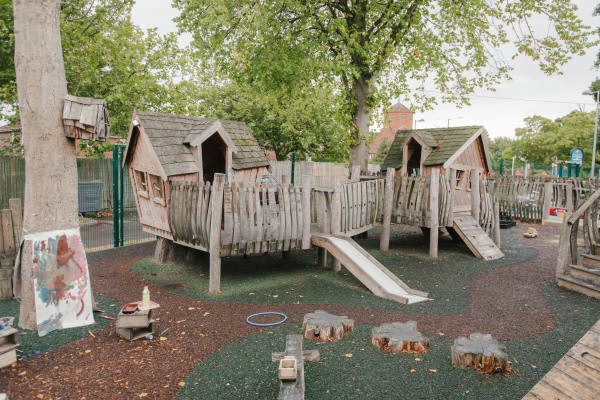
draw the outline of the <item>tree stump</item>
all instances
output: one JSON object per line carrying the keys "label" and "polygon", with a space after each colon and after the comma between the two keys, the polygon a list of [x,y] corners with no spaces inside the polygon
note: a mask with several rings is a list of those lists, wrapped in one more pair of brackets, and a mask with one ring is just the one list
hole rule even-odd
{"label": "tree stump", "polygon": [[472,367],[487,373],[499,373],[506,372],[508,368],[508,359],[505,345],[500,343],[489,334],[474,333],[468,338],[464,337],[460,337],[456,339],[451,349],[452,364],[462,368]]}
{"label": "tree stump", "polygon": [[390,352],[395,354],[400,352],[415,353],[424,353],[429,347],[429,340],[416,330],[417,323],[414,321],[409,321],[405,323],[398,322],[382,324],[381,326],[372,328],[372,344],[380,348],[389,349]]}
{"label": "tree stump", "polygon": [[353,331],[354,327],[354,321],[345,316],[338,316],[330,314],[322,310],[317,310],[313,313],[309,313],[304,316],[303,326],[304,338],[309,339],[318,339],[322,341],[337,340],[341,339],[345,334]]}

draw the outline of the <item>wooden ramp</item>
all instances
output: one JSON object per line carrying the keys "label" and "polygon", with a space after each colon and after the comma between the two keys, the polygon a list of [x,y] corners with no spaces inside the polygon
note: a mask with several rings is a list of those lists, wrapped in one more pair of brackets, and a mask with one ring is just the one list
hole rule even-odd
{"label": "wooden ramp", "polygon": [[311,239],[313,245],[321,247],[325,249],[354,275],[371,291],[377,296],[405,304],[409,304],[427,300],[427,293],[410,288],[349,237],[333,235],[319,234],[313,233]]}
{"label": "wooden ramp", "polygon": [[486,260],[494,260],[504,257],[504,255],[494,242],[471,216],[467,215],[454,215],[453,224],[454,229],[475,255],[478,258]]}
{"label": "wooden ramp", "polygon": [[600,399],[600,319],[579,341],[523,398],[523,400],[569,399],[579,399],[583,400]]}

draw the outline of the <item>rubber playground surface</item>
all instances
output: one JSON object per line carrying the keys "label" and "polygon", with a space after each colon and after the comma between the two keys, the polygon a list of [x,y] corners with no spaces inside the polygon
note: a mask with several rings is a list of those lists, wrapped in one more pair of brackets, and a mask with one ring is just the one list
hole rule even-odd
{"label": "rubber playground surface", "polygon": [[[152,300],[161,305],[155,312],[155,336],[150,340],[125,341],[115,333],[115,321],[96,316],[96,326],[55,331],[40,339],[35,332],[20,330],[19,362],[0,370],[0,392],[8,393],[10,399],[275,399],[278,395],[277,363],[271,362],[271,353],[284,351],[287,334],[301,334],[301,320],[306,313],[323,310],[355,320],[355,330],[338,342],[303,341],[304,350],[319,349],[321,360],[305,364],[306,399],[463,399],[519,399],[528,392],[600,317],[600,301],[558,287],[554,281],[559,231],[557,226],[536,226],[540,236],[535,239],[522,238],[526,224],[502,231],[502,249],[506,257],[486,263],[475,258],[464,244],[454,242],[447,235],[440,238],[439,259],[428,258],[428,242],[418,229],[393,226],[389,252],[379,252],[379,230],[370,230],[368,238],[356,241],[410,287],[429,292],[430,301],[404,305],[376,297],[344,268],[336,274],[316,266],[317,250],[293,251],[286,259],[279,254],[225,257],[222,263],[221,294],[208,294],[208,261],[199,259],[195,264],[156,265],[152,260],[154,242],[88,254],[93,291],[104,316],[115,317],[122,305],[140,300],[143,286],[149,286]],[[505,344],[511,365],[510,374],[487,376],[473,369],[461,369],[450,365],[450,349],[455,338],[477,332],[488,333]],[[371,329],[383,323],[416,320],[418,330],[430,339],[431,347],[423,354],[393,354],[371,345]],[[245,321],[249,315],[262,312],[278,312],[288,316],[284,324],[268,327],[252,326]],[[18,316],[18,301],[0,301],[0,316]],[[280,320],[281,316],[258,316],[252,320],[263,324]]]}

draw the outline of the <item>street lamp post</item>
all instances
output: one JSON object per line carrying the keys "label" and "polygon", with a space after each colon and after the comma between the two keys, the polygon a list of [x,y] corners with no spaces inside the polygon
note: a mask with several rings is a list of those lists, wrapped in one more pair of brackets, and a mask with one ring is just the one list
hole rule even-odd
{"label": "street lamp post", "polygon": [[448,120],[447,127],[450,127],[450,121],[453,120],[457,119],[461,119],[464,117],[460,116],[462,117],[450,118]]}
{"label": "street lamp post", "polygon": [[419,120],[415,120],[414,123],[414,128],[415,130],[417,126],[417,122],[423,122],[426,120],[422,119],[417,119]]}
{"label": "street lamp post", "polygon": [[596,147],[597,143],[598,123],[598,99],[599,93],[600,91],[593,91],[587,90],[582,93],[584,95],[591,95],[595,94],[596,106],[595,128],[593,144],[592,162],[592,166],[590,174],[590,178],[594,178],[595,172],[595,165]]}

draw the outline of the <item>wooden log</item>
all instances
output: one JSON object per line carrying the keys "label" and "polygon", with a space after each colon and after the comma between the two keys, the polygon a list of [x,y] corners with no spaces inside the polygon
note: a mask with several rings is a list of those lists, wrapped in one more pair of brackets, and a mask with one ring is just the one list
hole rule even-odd
{"label": "wooden log", "polygon": [[14,239],[15,247],[19,247],[22,233],[22,222],[23,218],[22,207],[20,198],[15,198],[13,199],[9,199],[9,208],[11,211],[13,230]]}
{"label": "wooden log", "polygon": [[431,179],[430,192],[430,210],[431,214],[430,217],[431,221],[430,228],[430,249],[429,256],[436,259],[438,256],[439,221],[439,178],[440,178],[438,169],[432,169],[430,179]]}
{"label": "wooden log", "polygon": [[563,222],[561,229],[561,233],[559,241],[558,257],[557,258],[556,276],[568,275],[569,265],[569,258],[570,238],[570,234],[571,226],[568,222],[571,213],[567,211],[565,214]]}
{"label": "wooden log", "polygon": [[572,182],[568,182],[566,186],[566,209],[570,211],[574,210],[573,197],[573,184]]}
{"label": "wooden log", "polygon": [[11,210],[5,209],[0,211],[0,217],[2,228],[2,237],[4,244],[4,253],[11,253],[15,252],[15,246],[13,230],[12,221]]}
{"label": "wooden log", "polygon": [[508,368],[508,357],[506,353],[506,347],[488,334],[474,333],[467,337],[458,337],[451,348],[451,352],[452,364],[461,368],[472,367],[487,374],[507,372]]}
{"label": "wooden log", "polygon": [[471,214],[474,220],[479,224],[480,218],[480,187],[479,174],[478,169],[474,168],[470,170],[471,192]]}
{"label": "wooden log", "polygon": [[223,201],[223,193],[226,175],[224,174],[215,174],[214,179],[213,191],[211,196],[212,200],[210,236],[209,248],[210,252],[210,265],[209,288],[209,293],[217,293],[220,289],[221,262],[220,251],[220,242],[221,228],[223,217],[222,213]]}
{"label": "wooden log", "polygon": [[311,217],[311,204],[310,200],[312,188],[312,176],[308,175],[303,175],[302,180],[302,224],[303,231],[302,229],[301,245],[302,249],[310,249],[311,244],[310,243],[311,237],[310,233]]}
{"label": "wooden log", "polygon": [[[331,219],[331,231],[333,235],[339,235],[341,232],[341,185],[340,178],[335,177],[333,185],[334,189],[332,196]],[[331,267],[332,271],[338,273],[341,269],[341,264],[339,260],[333,257]]]}
{"label": "wooden log", "polygon": [[303,325],[304,338],[311,339],[317,339],[322,341],[337,340],[341,339],[344,335],[353,331],[354,327],[354,321],[345,316],[339,316],[328,313],[322,310],[317,310],[313,313],[309,313],[304,316]]}
{"label": "wooden log", "polygon": [[429,340],[416,330],[417,322],[413,321],[409,321],[405,323],[400,322],[386,323],[372,329],[371,342],[377,347],[386,349],[395,354],[402,352],[411,353],[421,353],[426,352],[430,344]]}
{"label": "wooden log", "polygon": [[379,247],[380,251],[388,251],[391,231],[391,222],[394,191],[394,184],[395,168],[388,168],[386,172],[383,212],[382,230]]}
{"label": "wooden log", "polygon": [[500,230],[500,206],[498,202],[494,203],[494,213],[493,217],[494,221],[493,226],[493,240],[497,247],[500,248],[501,241]]}

